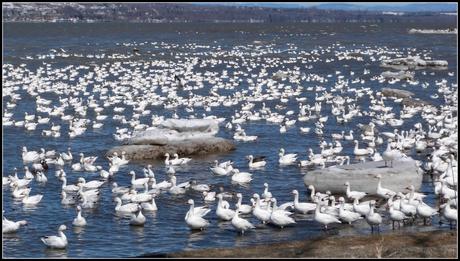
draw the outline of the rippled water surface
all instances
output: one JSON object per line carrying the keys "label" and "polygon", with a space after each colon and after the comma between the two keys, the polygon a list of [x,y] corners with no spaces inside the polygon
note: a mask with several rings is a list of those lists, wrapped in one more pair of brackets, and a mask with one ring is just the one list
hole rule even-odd
{"label": "rippled water surface", "polygon": [[[321,55],[321,60],[308,69],[301,63],[284,63],[267,70],[269,77],[276,71],[300,67],[300,72],[318,74],[324,77],[330,76],[325,84],[300,82],[303,87],[321,85],[329,90],[337,80],[336,70],[347,78],[361,77],[366,80],[365,84],[350,84],[350,88],[369,88],[377,90],[383,87],[392,87],[413,91],[417,97],[439,106],[443,100],[429,98],[436,90],[435,82],[446,78],[449,83],[457,83],[457,75],[448,76],[448,72],[457,72],[457,36],[407,34],[408,29],[423,25],[401,24],[379,24],[374,26],[358,24],[183,24],[24,24],[4,24],[3,65],[23,66],[32,71],[48,66],[53,69],[73,66],[135,61],[143,63],[159,59],[181,61],[185,55],[209,59],[211,53],[219,49],[227,51],[237,48],[247,51],[245,58],[261,63],[251,52],[257,53],[268,46],[280,52],[270,55],[281,57],[284,61],[297,56],[299,52],[334,46],[331,51]],[[175,196],[165,193],[155,198],[159,210],[153,214],[145,213],[147,221],[144,227],[136,228],[129,226],[129,219],[115,216],[110,181],[103,186],[97,209],[82,211],[89,225],[81,229],[74,228],[71,223],[76,214],[75,207],[63,207],[60,203],[60,183],[54,175],[55,168],[51,166],[47,174],[49,181],[44,185],[31,182],[32,194],[44,194],[43,200],[34,208],[25,208],[21,202],[13,199],[9,188],[2,188],[4,216],[11,220],[27,220],[29,224],[15,234],[3,236],[3,256],[8,257],[128,257],[151,253],[162,253],[196,248],[241,246],[315,237],[324,233],[311,215],[295,215],[297,224],[283,229],[270,226],[262,226],[241,236],[237,234],[229,222],[218,221],[215,211],[216,204],[210,204],[211,212],[206,217],[212,225],[203,232],[191,232],[183,219],[188,209],[187,199],[193,198],[198,206],[204,204],[198,192],[188,192],[184,195]],[[305,201],[309,192],[301,179],[308,171],[295,166],[282,167],[278,166],[278,149],[285,148],[287,153],[298,153],[301,160],[306,159],[306,149],[311,148],[319,154],[319,137],[314,133],[315,121],[299,122],[280,136],[278,125],[262,121],[248,122],[242,125],[248,135],[258,135],[257,142],[236,142],[236,150],[229,153],[193,159],[188,166],[176,170],[178,184],[194,178],[200,183],[210,184],[215,191],[221,185],[226,191],[243,193],[243,203],[248,204],[252,193],[263,193],[263,183],[267,182],[272,193],[280,203],[291,201],[293,188],[299,190],[301,201]],[[75,163],[79,152],[98,157],[96,164],[108,170],[108,161],[104,155],[112,147],[121,144],[112,137],[116,127],[127,127],[112,119],[113,106],[104,109],[103,114],[109,115],[102,129],[96,130],[89,127],[84,135],[69,139],[68,124],[55,117],[51,121],[62,125],[60,138],[41,137],[41,130],[50,128],[50,124],[39,125],[35,131],[27,131],[23,128],[3,126],[3,176],[12,175],[14,167],[18,168],[20,177],[24,175],[21,153],[22,145],[31,150],[52,149],[63,152],[72,147]],[[426,90],[419,85],[380,83],[368,80],[386,69],[379,67],[379,60],[371,61],[367,55],[364,61],[347,60],[324,63],[325,58],[334,58],[334,51],[388,48],[404,54],[425,53],[433,59],[448,60],[449,68],[443,71],[416,70],[416,80],[431,83]],[[208,170],[215,159],[222,161],[232,159],[236,168],[253,173],[253,179],[247,187],[231,184],[230,177],[217,177]],[[232,107],[214,107],[210,113],[199,107],[189,114],[182,105],[175,110],[165,109],[161,106],[146,106],[156,115],[171,117],[174,112],[183,117],[193,114],[200,118],[203,113],[228,118],[241,108],[241,103]],[[345,124],[338,124],[332,115],[325,125],[324,136],[327,143],[331,141],[330,134],[353,129],[359,134],[357,123],[369,123],[370,116],[357,117]],[[40,236],[56,234],[60,224],[66,224],[69,247],[65,250],[48,250],[40,240]],[[24,112],[35,114],[35,99],[20,88],[21,99],[13,110],[15,120],[24,120]],[[352,234],[370,234],[370,229],[366,222],[361,220],[354,227],[335,226],[327,233],[347,235]],[[114,179],[119,185],[128,186],[130,180],[129,171],[134,169],[139,176],[145,164],[130,163],[119,170]],[[51,59],[49,55],[62,47],[68,54],[97,55],[123,54],[129,57],[119,59],[57,56]],[[263,170],[249,170],[244,156],[250,154],[267,156],[268,164]],[[217,77],[226,69],[231,77],[236,70],[247,72],[245,64],[238,68],[219,64],[212,68],[194,68],[195,73],[209,71],[218,72]],[[75,183],[82,175],[87,181],[100,178],[97,173],[74,172],[67,163],[65,169],[69,183]],[[421,191],[428,194],[427,204],[436,205],[430,177],[426,175]],[[157,181],[167,179],[166,169],[161,161],[153,163]],[[410,230],[447,229],[438,225],[436,217],[430,226],[417,225],[404,228]],[[281,113],[292,110],[298,113],[298,103],[292,96]],[[421,120],[420,114],[406,120],[401,129],[408,129]],[[340,155],[353,155],[353,142],[343,140],[344,149]],[[303,91],[300,97],[308,97],[307,104],[314,105],[315,92]],[[42,93],[41,97],[53,100],[52,105],[58,105],[58,94]],[[222,126],[218,136],[232,139],[233,133]],[[141,56],[132,55],[132,46],[124,46],[123,43],[135,44],[140,50]],[[242,82],[236,89],[247,89],[246,76],[238,75]],[[205,83],[204,88],[193,92],[205,96],[211,84]],[[391,231],[391,224],[385,216],[382,231]],[[127,119],[133,115],[133,106],[124,106]],[[358,100],[358,105],[367,109],[369,98]],[[389,99],[385,105],[394,106],[397,116],[400,106]],[[331,105],[324,105],[321,115],[330,115]],[[141,117],[141,123],[151,124],[151,115]],[[298,127],[311,127],[312,131],[302,135]],[[273,111],[279,100],[265,102]],[[393,131],[392,126],[379,127],[379,131]],[[95,112],[89,108],[87,118],[95,118]],[[10,98],[3,95],[3,111]],[[215,56],[214,59],[232,60],[237,58]],[[248,75],[259,73],[260,67],[256,66]],[[219,95],[230,95],[233,91],[221,90]],[[424,153],[412,157],[424,161]],[[385,148],[386,143],[376,147],[381,153]],[[179,91],[178,95],[187,97],[188,91]],[[370,74],[362,76],[364,68],[370,70]],[[249,217],[250,222],[260,224],[254,217]],[[262,107],[261,102],[255,102],[257,110]],[[88,83],[87,91],[92,91],[92,83]],[[110,75],[107,80],[114,80],[118,76]],[[426,25],[422,28],[432,28],[436,25]],[[68,109],[65,114],[72,114],[73,110]],[[200,47],[190,48],[190,43]],[[352,70],[356,76],[349,76]]]}

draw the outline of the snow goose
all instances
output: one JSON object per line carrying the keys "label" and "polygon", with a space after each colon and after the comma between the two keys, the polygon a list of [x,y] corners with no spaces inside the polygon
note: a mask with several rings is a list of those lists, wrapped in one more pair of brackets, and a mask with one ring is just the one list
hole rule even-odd
{"label": "snow goose", "polygon": [[353,134],[353,130],[350,130],[349,133],[349,135],[346,135],[343,137],[344,139],[349,141],[354,139]]}
{"label": "snow goose", "polygon": [[129,203],[122,205],[122,200],[118,197],[117,197],[114,199],[117,203],[115,210],[117,212],[125,213],[129,213],[136,212],[138,209],[138,204],[136,203]]}
{"label": "snow goose", "polygon": [[252,179],[252,174],[251,174],[247,172],[239,172],[239,170],[237,169],[233,169],[234,174],[233,174],[231,179],[232,181],[237,183],[244,184],[250,182]]}
{"label": "snow goose", "polygon": [[457,224],[458,216],[458,210],[450,208],[451,203],[451,199],[448,199],[450,200],[446,203],[445,203],[440,206],[442,217],[443,217],[449,221],[451,229],[452,229],[452,223],[454,220]]}
{"label": "snow goose", "polygon": [[67,247],[68,243],[67,239],[64,233],[62,232],[65,231],[67,229],[65,225],[60,225],[59,229],[58,230],[58,236],[47,236],[41,237],[41,241],[48,247],[53,248],[62,249]]}
{"label": "snow goose", "polygon": [[207,191],[211,190],[210,189],[209,185],[205,184],[197,184],[197,181],[192,179],[190,188],[196,191],[202,192]]}
{"label": "snow goose", "polygon": [[216,211],[216,215],[221,219],[227,221],[231,220],[235,214],[235,211],[231,209],[227,208],[224,208],[222,201],[223,196],[220,194],[217,195],[218,201],[218,203]]}
{"label": "snow goose", "polygon": [[22,158],[25,163],[34,162],[36,162],[40,160],[40,156],[38,152],[34,151],[29,151],[28,152],[27,147],[24,146],[22,150]]}
{"label": "snow goose", "polygon": [[27,221],[26,220],[16,221],[17,222],[11,221],[9,220],[4,217],[3,216],[2,225],[2,233],[6,234],[7,233],[14,233],[18,231],[21,226],[27,225]]}
{"label": "snow goose", "polygon": [[111,191],[113,192],[111,193],[119,194],[123,194],[129,191],[130,189],[126,187],[117,186],[119,185],[115,182],[112,184],[112,188],[113,187]]}
{"label": "snow goose", "polygon": [[171,179],[172,186],[169,188],[168,192],[174,195],[182,194],[186,193],[186,189],[190,187],[190,182],[184,182],[176,185],[176,182],[177,180],[175,176],[172,176]]}
{"label": "snow goose", "polygon": [[214,202],[215,200],[216,192],[212,191],[214,192],[203,191],[202,196],[203,194],[204,200],[204,201],[209,202]]}
{"label": "snow goose", "polygon": [[253,155],[249,155],[248,157],[249,161],[249,167],[252,168],[260,168],[265,166],[266,165],[265,156],[262,156],[254,158]]}
{"label": "snow goose", "polygon": [[44,195],[38,194],[33,196],[29,196],[30,190],[26,193],[22,200],[22,203],[25,205],[36,205],[42,200],[43,196]]}
{"label": "snow goose", "polygon": [[351,191],[350,187],[350,183],[348,181],[344,184],[347,188],[346,189],[346,194],[347,198],[349,198],[353,200],[356,199],[360,200],[368,194],[365,192],[355,191]]}
{"label": "snow goose", "polygon": [[282,165],[290,165],[295,164],[295,163],[297,159],[297,154],[285,154],[285,152],[284,148],[281,148],[279,151],[279,164]]}
{"label": "snow goose", "polygon": [[144,185],[144,183],[149,182],[150,177],[149,179],[148,177],[146,178],[142,178],[136,179],[135,177],[135,173],[134,171],[130,171],[129,174],[130,175],[132,176],[131,181],[132,186],[137,187],[143,187]]}
{"label": "snow goose", "polygon": [[221,176],[229,175],[231,172],[231,170],[227,170],[226,168],[219,165],[217,160],[215,160],[215,167],[211,167],[210,170],[215,174]]}
{"label": "snow goose", "polygon": [[327,231],[327,225],[331,223],[341,223],[341,221],[335,217],[335,216],[323,213],[321,213],[320,208],[321,208],[321,204],[317,204],[316,207],[314,216],[314,220],[319,223],[323,225]]}
{"label": "snow goose", "polygon": [[339,213],[338,217],[342,220],[349,223],[351,226],[351,223],[360,219],[362,219],[361,214],[351,211],[345,209],[345,199],[342,197],[340,197],[339,200],[340,205],[339,209]]}
{"label": "snow goose", "polygon": [[67,154],[64,152],[61,153],[61,156],[64,161],[72,161],[73,157],[71,152],[71,148],[69,146],[68,149]]}
{"label": "snow goose", "polygon": [[66,205],[71,205],[76,203],[76,200],[74,196],[70,196],[68,197],[66,192],[65,191],[61,191],[62,201],[61,199],[61,204]]}
{"label": "snow goose", "polygon": [[239,209],[240,213],[243,214],[248,214],[252,212],[252,206],[246,204],[242,204],[242,195],[241,193],[237,193],[238,202],[236,204],[236,208]]}
{"label": "snow goose", "polygon": [[380,225],[382,222],[382,218],[380,215],[380,214],[374,212],[375,201],[374,200],[370,200],[372,201],[369,204],[370,210],[366,216],[365,215],[367,223],[371,226],[372,233],[375,225],[376,226],[377,226],[378,231],[380,231]]}
{"label": "snow goose", "polygon": [[388,142],[386,150],[383,152],[382,157],[385,162],[385,166],[387,166],[387,161],[390,161],[392,167],[394,159],[395,160],[397,160],[402,157],[401,153],[397,150],[396,149],[392,149],[391,146],[392,139],[388,139]]}
{"label": "snow goose", "polygon": [[[181,158],[178,157],[180,156],[176,153],[172,156],[176,157],[174,159],[174,161],[180,162],[179,166],[180,165],[186,164],[193,159],[190,158],[185,158],[187,157]],[[174,163],[173,165],[175,165]]]}
{"label": "snow goose", "polygon": [[[13,188],[12,196],[15,198],[21,198],[25,197],[29,192],[30,194],[31,189],[27,187],[28,188],[21,188],[16,185],[14,185]],[[15,184],[17,183],[12,183]]]}
{"label": "snow goose", "polygon": [[268,209],[263,209],[260,204],[260,198],[258,194],[256,192],[253,196],[253,197],[255,200],[255,205],[252,212],[254,216],[264,224],[265,224],[270,221],[271,211]]}
{"label": "snow goose", "polygon": [[155,199],[156,198],[152,197],[151,202],[142,202],[141,205],[142,209],[144,209],[146,211],[157,211],[158,209],[156,204]]}
{"label": "snow goose", "polygon": [[46,176],[43,172],[39,171],[38,173],[37,171],[36,178],[37,182],[40,183],[46,183],[48,180]]}
{"label": "snow goose", "polygon": [[364,216],[368,214],[370,210],[369,202],[365,202],[359,203],[359,202],[356,198],[353,203],[353,211],[358,213]]}
{"label": "snow goose", "polygon": [[294,219],[288,215],[292,215],[292,213],[285,210],[277,207],[277,202],[276,198],[271,198],[271,200],[270,200],[273,204],[270,217],[270,223],[271,223],[280,227],[283,228],[288,225],[296,223]]}
{"label": "snow goose", "polygon": [[85,218],[81,215],[82,210],[81,206],[77,206],[77,216],[78,217],[74,218],[73,223],[72,221],[73,226],[81,227],[86,226],[87,223]]}
{"label": "snow goose", "polygon": [[424,225],[426,224],[426,220],[427,218],[431,219],[432,217],[433,216],[439,214],[438,210],[428,205],[423,202],[422,202],[416,206],[416,214],[420,217],[422,217],[424,221]]}
{"label": "snow goose", "polygon": [[370,149],[369,148],[363,149],[359,149],[359,142],[356,140],[354,140],[355,146],[353,151],[354,155],[359,156],[364,156],[372,153]]}
{"label": "snow goose", "polygon": [[186,213],[185,220],[187,224],[192,230],[197,229],[203,230],[204,228],[208,227],[210,223],[202,217],[205,215],[198,215],[194,213],[194,203],[192,199],[189,199],[188,202],[191,206],[189,211]]}
{"label": "snow goose", "polygon": [[405,220],[408,218],[404,213],[399,210],[398,211],[399,203],[398,206],[396,206],[393,201],[393,199],[394,195],[389,195],[390,197],[388,200],[387,204],[387,208],[389,209],[390,218],[392,221],[392,229],[394,229],[394,226],[395,220],[398,224],[398,228],[400,228],[400,222]]}
{"label": "snow goose", "polygon": [[26,166],[24,167],[25,173],[24,178],[30,180],[34,178],[34,176],[30,170],[29,170],[28,166]]}
{"label": "snow goose", "polygon": [[129,224],[133,226],[144,226],[145,222],[146,222],[146,218],[145,217],[142,213],[142,206],[139,204],[137,207],[136,213],[132,213],[131,216]]}
{"label": "snow goose", "polygon": [[236,210],[234,215],[231,221],[232,226],[234,227],[243,234],[245,230],[254,229],[255,227],[254,225],[247,220],[239,217],[239,212],[241,212],[240,208],[238,207]]}
{"label": "snow goose", "polygon": [[397,193],[398,197],[401,198],[400,205],[400,211],[402,212],[407,216],[411,217],[415,217],[416,213],[416,207],[410,204],[403,199],[404,197],[402,193],[400,192]]}
{"label": "snow goose", "polygon": [[87,182],[86,181],[83,177],[79,177],[78,180],[78,182],[83,184],[83,188],[86,189],[97,189],[102,186],[105,182],[103,181],[99,181],[95,180]]}
{"label": "snow goose", "polygon": [[379,173],[378,175],[374,176],[374,178],[378,179],[377,189],[376,194],[381,197],[387,199],[392,195],[396,195],[396,192],[392,191],[393,190],[387,189],[382,187],[381,182],[382,177]]}
{"label": "snow goose", "polygon": [[294,196],[294,206],[295,210],[304,214],[308,213],[306,212],[314,211],[316,208],[316,204],[314,203],[302,202],[301,204],[299,201],[299,194],[297,190],[293,190],[292,193]]}

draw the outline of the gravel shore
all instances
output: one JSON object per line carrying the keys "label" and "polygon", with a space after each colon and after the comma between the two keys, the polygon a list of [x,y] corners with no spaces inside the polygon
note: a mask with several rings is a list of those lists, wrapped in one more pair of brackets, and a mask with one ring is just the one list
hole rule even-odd
{"label": "gravel shore", "polygon": [[410,234],[397,232],[389,234],[362,236],[349,236],[345,237],[333,236],[326,236],[315,239],[245,247],[243,248],[219,248],[185,251],[166,254],[150,254],[144,255],[141,257],[169,257],[173,258],[188,257],[208,257],[219,258],[223,257],[250,258],[267,258],[286,257],[293,258],[297,257],[314,258],[330,258],[334,257],[339,258],[411,258],[455,258],[458,256],[457,239],[457,230],[450,231],[436,231],[412,233]]}

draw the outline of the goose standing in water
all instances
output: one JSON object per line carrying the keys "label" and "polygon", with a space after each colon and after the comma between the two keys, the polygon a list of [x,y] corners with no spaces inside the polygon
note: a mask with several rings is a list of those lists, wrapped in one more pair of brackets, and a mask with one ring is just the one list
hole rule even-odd
{"label": "goose standing in water", "polygon": [[327,231],[327,225],[333,223],[341,223],[341,221],[334,216],[329,214],[323,213],[322,214],[320,210],[321,208],[321,204],[317,203],[314,216],[314,220],[323,225],[324,225],[324,227]]}
{"label": "goose standing in water", "polygon": [[217,196],[218,200],[218,203],[216,211],[216,215],[221,219],[225,221],[230,221],[233,217],[235,215],[235,211],[231,209],[227,208],[225,208],[225,206],[223,203],[223,198],[222,194],[218,194]]}
{"label": "goose standing in water", "polygon": [[380,225],[382,222],[382,218],[380,215],[380,214],[374,212],[375,201],[373,199],[369,204],[370,210],[368,214],[366,216],[366,220],[371,227],[372,233],[374,229],[374,226],[377,226],[378,231],[380,232]]}
{"label": "goose standing in water", "polygon": [[351,211],[345,209],[345,200],[343,197],[339,197],[339,201],[340,205],[339,209],[339,213],[338,217],[342,220],[349,223],[351,226],[351,223],[360,219],[362,219],[361,214]]}
{"label": "goose standing in water", "polygon": [[47,247],[52,248],[62,249],[67,247],[68,243],[67,238],[63,232],[64,231],[68,228],[64,225],[60,225],[59,229],[58,230],[58,236],[49,236],[41,237],[41,240]]}
{"label": "goose standing in water", "polygon": [[243,234],[245,230],[254,229],[255,227],[254,225],[247,220],[239,217],[240,210],[239,206],[236,210],[234,215],[231,221],[231,223],[233,226],[234,227]]}
{"label": "goose standing in water", "polygon": [[301,203],[299,201],[299,194],[297,190],[293,190],[292,193],[294,196],[294,206],[295,210],[304,214],[307,214],[307,212],[314,211],[316,208],[316,204],[314,203],[307,203],[309,202]]}
{"label": "goose standing in water", "polygon": [[270,223],[274,224],[282,228],[283,228],[288,225],[296,223],[294,219],[289,216],[293,214],[292,213],[281,208],[278,208],[276,198],[272,198],[270,201],[272,202],[273,206],[271,212],[270,219]]}
{"label": "goose standing in water", "polygon": [[400,228],[400,222],[406,220],[408,217],[402,212],[396,208],[394,203],[393,202],[393,197],[396,195],[392,195],[388,194],[388,195],[390,198],[388,200],[387,207],[389,210],[390,218],[392,221],[392,227],[393,231],[394,229],[395,220],[398,224],[398,228]]}

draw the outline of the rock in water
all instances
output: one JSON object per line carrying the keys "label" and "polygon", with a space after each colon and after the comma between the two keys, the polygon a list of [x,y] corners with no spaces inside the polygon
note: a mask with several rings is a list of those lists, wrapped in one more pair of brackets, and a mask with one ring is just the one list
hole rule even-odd
{"label": "rock in water", "polygon": [[345,188],[344,184],[347,180],[351,185],[352,190],[366,192],[372,195],[376,195],[378,180],[374,177],[379,174],[382,176],[382,186],[395,191],[406,191],[406,187],[413,185],[417,191],[422,185],[423,171],[417,165],[415,160],[409,158],[399,161],[393,161],[393,167],[385,167],[384,161],[370,162],[338,166],[334,166],[309,172],[304,177],[305,186],[312,185],[319,191],[325,191],[329,190],[333,193],[345,193]]}
{"label": "rock in water", "polygon": [[107,155],[112,155],[114,151],[119,153],[126,151],[126,157],[131,160],[164,159],[165,152],[171,155],[176,153],[182,156],[198,155],[202,155],[227,152],[235,149],[235,145],[229,140],[213,136],[219,132],[219,121],[211,119],[169,119],[162,122],[155,127],[151,127],[144,131],[135,133],[132,138],[128,140],[126,145],[116,147],[107,152]]}

